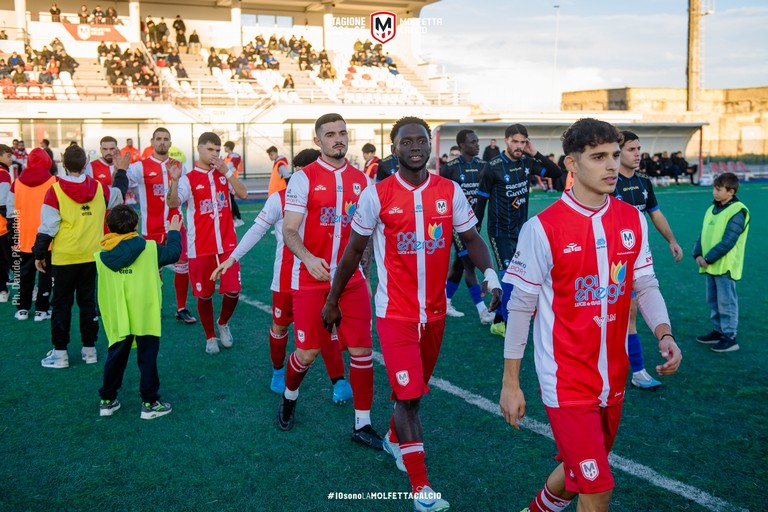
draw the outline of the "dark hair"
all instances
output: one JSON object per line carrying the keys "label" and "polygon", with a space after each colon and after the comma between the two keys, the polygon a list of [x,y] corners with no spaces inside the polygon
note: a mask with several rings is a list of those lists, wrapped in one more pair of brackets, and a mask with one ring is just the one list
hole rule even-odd
{"label": "dark hair", "polygon": [[163,132],[168,134],[170,138],[170,134],[169,130],[163,127],[159,127],[154,130],[152,136],[152,138],[153,140],[158,132]]}
{"label": "dark hair", "polygon": [[460,147],[456,145],[450,147],[449,152],[454,151],[460,151]]}
{"label": "dark hair", "polygon": [[582,118],[569,127],[561,137],[564,154],[583,153],[587,146],[594,147],[601,144],[616,142],[622,145],[623,139],[621,134],[616,127],[606,122],[591,118]]}
{"label": "dark hair", "polygon": [[101,139],[99,145],[101,146],[103,143],[108,142],[106,143],[110,142],[114,143],[117,145],[118,142],[117,141],[114,137],[110,136],[106,136]]}
{"label": "dark hair", "polygon": [[0,144],[0,155],[8,153],[11,154],[13,154],[13,149],[8,146],[4,144]]}
{"label": "dark hair", "polygon": [[376,149],[374,145],[370,143],[367,143],[363,145],[362,150],[363,153],[375,153]]}
{"label": "dark hair", "polygon": [[210,142],[211,143],[217,146],[221,146],[221,138],[216,133],[212,132],[204,132],[199,136],[197,145],[204,145]]}
{"label": "dark hair", "polygon": [[635,140],[639,140],[639,137],[633,132],[627,130],[623,130],[620,132],[623,138],[623,140],[620,144],[621,148],[628,142]]}
{"label": "dark hair", "polygon": [[83,148],[75,144],[73,144],[66,148],[62,160],[62,162],[66,170],[79,173],[83,171],[87,162],[87,157]]}
{"label": "dark hair", "polygon": [[520,134],[528,138],[528,133],[526,127],[519,123],[508,126],[505,130],[504,138],[509,138],[516,134]]}
{"label": "dark hair", "polygon": [[294,156],[292,163],[293,167],[300,167],[302,168],[314,162],[321,156],[321,152],[319,150],[312,148],[308,148],[302,150]]}
{"label": "dark hair", "polygon": [[127,205],[118,205],[111,209],[106,218],[106,222],[109,229],[112,233],[121,234],[125,234],[137,231],[138,221],[138,215],[132,207]]}
{"label": "dark hair", "polygon": [[714,187],[719,187],[724,188],[727,190],[732,190],[735,194],[738,190],[739,186],[739,180],[736,174],[730,172],[726,172],[715,177],[713,184]]}
{"label": "dark hair", "polygon": [[228,141],[224,143],[224,147],[225,147],[231,150],[234,150],[235,145],[234,142],[230,141]]}
{"label": "dark hair", "polygon": [[466,129],[462,129],[457,133],[456,138],[456,142],[460,145],[466,142],[466,139],[469,134],[475,134],[474,130]]}
{"label": "dark hair", "polygon": [[271,153],[278,153],[278,149],[274,146],[270,146],[266,151],[268,154]]}
{"label": "dark hair", "polygon": [[315,125],[315,134],[318,134],[321,126],[325,124],[331,123],[339,121],[345,121],[341,115],[337,113],[329,113],[321,116],[316,120]]}
{"label": "dark hair", "polygon": [[47,147],[50,145],[50,141],[48,139],[44,138],[41,142]]}
{"label": "dark hair", "polygon": [[431,140],[431,129],[426,121],[418,117],[412,116],[406,116],[399,119],[393,126],[391,130],[390,137],[392,143],[394,143],[400,129],[404,126],[410,124],[416,124],[422,126],[426,129],[430,142]]}

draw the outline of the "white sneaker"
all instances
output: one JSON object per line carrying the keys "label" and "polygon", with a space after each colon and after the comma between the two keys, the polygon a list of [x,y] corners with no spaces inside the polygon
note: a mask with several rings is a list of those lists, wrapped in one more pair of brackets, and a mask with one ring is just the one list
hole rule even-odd
{"label": "white sneaker", "polygon": [[21,321],[29,319],[28,318],[29,314],[28,310],[18,310],[14,315],[16,319]]}
{"label": "white sneaker", "polygon": [[226,324],[218,324],[219,330],[219,339],[222,347],[227,348],[231,348],[233,344],[233,337],[231,333],[230,327]]}
{"label": "white sneaker", "polygon": [[206,344],[206,350],[205,348],[206,353],[211,354],[215,354],[219,353],[218,338],[212,337],[214,338],[211,338],[207,339]]}
{"label": "white sneaker", "polygon": [[97,357],[97,352],[95,347],[83,347],[81,350],[81,356],[83,360],[87,364],[93,364],[98,362]]}
{"label": "white sneaker", "polygon": [[433,491],[429,486],[425,486],[414,496],[414,510],[420,512],[433,512],[449,510],[450,506],[448,502],[440,497],[440,493]]}
{"label": "white sneaker", "polygon": [[464,313],[459,311],[455,309],[450,300],[447,300],[446,311],[446,313],[448,316],[460,318],[465,316]]}
{"label": "white sneaker", "polygon": [[487,325],[492,323],[495,317],[495,313],[490,311],[486,308],[482,309],[484,310],[478,312],[480,320],[482,325]]}
{"label": "white sneaker", "polygon": [[36,311],[34,317],[34,321],[37,322],[48,320],[51,318],[51,312],[49,311]]}
{"label": "white sneaker", "polygon": [[234,219],[234,227],[240,227],[244,225],[246,223],[241,219]]}
{"label": "white sneaker", "polygon": [[382,447],[385,452],[390,454],[395,460],[397,468],[401,471],[406,472],[406,468],[403,459],[402,454],[399,447],[399,443],[395,443],[390,440],[391,431],[388,430],[384,438],[382,443]]}
{"label": "white sneaker", "polygon": [[68,355],[66,351],[60,351],[53,349],[47,353],[45,358],[41,360],[41,366],[48,368],[68,368],[69,364],[68,359]]}
{"label": "white sneaker", "polygon": [[1,292],[0,293],[0,303],[7,303],[9,299],[9,292],[7,291],[3,291]]}

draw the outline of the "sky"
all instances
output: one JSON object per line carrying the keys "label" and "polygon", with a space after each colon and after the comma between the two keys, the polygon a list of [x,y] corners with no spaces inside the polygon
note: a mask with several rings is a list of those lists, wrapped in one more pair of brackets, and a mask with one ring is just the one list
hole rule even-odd
{"label": "sky", "polygon": [[[422,38],[423,53],[429,61],[437,64],[457,80],[458,90],[468,92],[471,101],[494,111],[558,111],[561,91],[632,87],[686,87],[688,0],[643,0],[632,2],[605,0],[443,0],[422,9],[421,17],[442,18],[442,25],[428,27]],[[768,0],[702,0],[703,8],[715,11],[702,18],[702,60],[701,85],[706,88],[732,88],[768,85]],[[555,43],[557,39],[557,58],[555,67]]]}

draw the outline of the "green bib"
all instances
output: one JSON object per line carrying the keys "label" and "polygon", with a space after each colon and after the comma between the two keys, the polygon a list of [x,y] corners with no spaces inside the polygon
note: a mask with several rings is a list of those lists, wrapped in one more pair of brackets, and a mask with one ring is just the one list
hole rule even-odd
{"label": "green bib", "polygon": [[741,201],[736,201],[717,214],[713,214],[715,206],[710,207],[705,214],[701,234],[701,242],[702,254],[706,256],[709,251],[722,240],[729,220],[744,209],[746,214],[744,231],[740,235],[736,244],[728,253],[717,261],[708,265],[707,269],[699,268],[699,273],[707,273],[713,275],[722,275],[729,273],[732,280],[740,280],[742,276],[745,248],[750,222],[750,216],[748,208]]}
{"label": "green bib", "polygon": [[150,335],[161,337],[161,306],[162,302],[161,283],[158,270],[157,247],[156,242],[148,240],[144,250],[131,265],[120,269],[116,273],[103,264],[99,252],[94,253],[98,275],[98,303],[105,332],[110,346],[124,339],[129,335]]}

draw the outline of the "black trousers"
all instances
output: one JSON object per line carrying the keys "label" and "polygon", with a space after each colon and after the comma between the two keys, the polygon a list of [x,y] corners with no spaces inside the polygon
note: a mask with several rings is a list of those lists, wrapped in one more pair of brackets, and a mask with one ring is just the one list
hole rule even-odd
{"label": "black trousers", "polygon": [[11,245],[12,245],[11,233],[10,231],[5,234],[0,236],[0,292],[8,291],[7,282],[8,282],[9,272],[13,266]]}
{"label": "black trousers", "polygon": [[159,350],[159,337],[147,335],[139,336],[129,335],[127,338],[110,346],[104,370],[104,378],[103,385],[99,392],[101,399],[106,400],[115,400],[119,389],[121,388],[124,375],[134,338],[136,342],[137,361],[140,373],[140,394],[143,402],[153,403],[161,398],[158,393],[160,385],[157,368],[157,357]]}
{"label": "black trousers", "polygon": [[94,347],[97,339],[99,326],[96,316],[95,298],[97,273],[95,262],[66,265],[51,265],[54,283],[52,305],[51,330],[52,342],[56,350],[66,350],[70,337],[72,307],[76,298],[79,310],[81,340],[84,347]]}
{"label": "black trousers", "polygon": [[232,214],[234,219],[241,219],[241,216],[239,207],[236,201],[236,199],[234,195],[230,193],[230,201]]}
{"label": "black trousers", "polygon": [[[32,303],[32,297],[35,284],[35,279],[38,272],[35,266],[35,259],[32,253],[20,252],[19,264],[19,301],[18,299],[17,310],[30,310]],[[39,273],[38,282],[38,291],[35,306],[35,311],[48,311],[50,307],[52,284],[51,252],[47,252],[45,260],[46,267],[46,273]]]}

